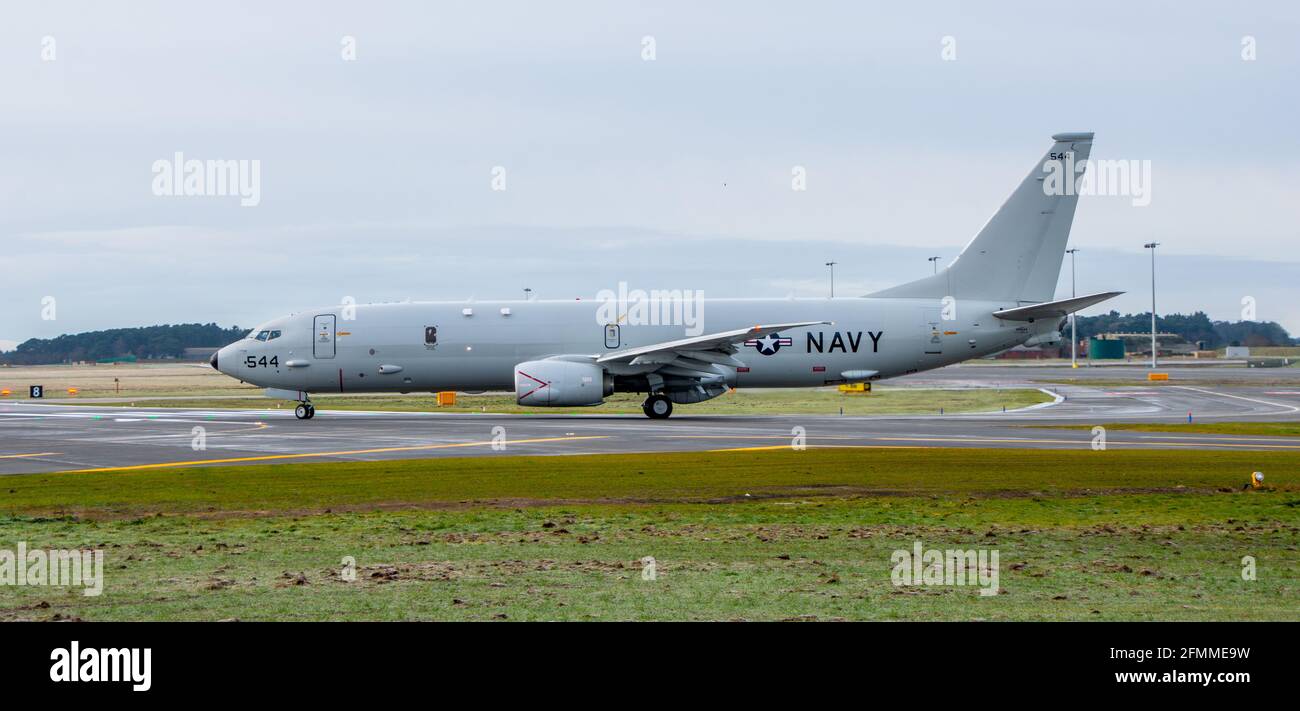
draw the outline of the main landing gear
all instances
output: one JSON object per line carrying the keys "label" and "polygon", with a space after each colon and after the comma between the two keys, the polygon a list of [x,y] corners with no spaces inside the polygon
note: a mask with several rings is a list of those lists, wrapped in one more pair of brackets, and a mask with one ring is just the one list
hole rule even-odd
{"label": "main landing gear", "polygon": [[652,394],[647,398],[643,404],[643,410],[646,416],[652,419],[666,419],[671,415],[673,407],[672,402],[664,394]]}
{"label": "main landing gear", "polygon": [[314,405],[309,401],[304,402],[300,402],[295,409],[295,415],[299,420],[313,419],[315,412]]}

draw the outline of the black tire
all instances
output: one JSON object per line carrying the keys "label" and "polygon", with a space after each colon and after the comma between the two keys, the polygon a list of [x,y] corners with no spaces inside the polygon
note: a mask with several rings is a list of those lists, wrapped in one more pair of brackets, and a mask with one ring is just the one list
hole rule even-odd
{"label": "black tire", "polygon": [[661,394],[654,394],[647,398],[643,405],[643,411],[648,418],[655,419],[666,419],[671,416],[673,407],[672,402],[665,396]]}
{"label": "black tire", "polygon": [[313,419],[315,414],[315,409],[313,404],[307,402],[307,419]]}
{"label": "black tire", "polygon": [[310,418],[310,412],[307,405],[300,403],[295,409],[295,415],[297,419],[304,420]]}

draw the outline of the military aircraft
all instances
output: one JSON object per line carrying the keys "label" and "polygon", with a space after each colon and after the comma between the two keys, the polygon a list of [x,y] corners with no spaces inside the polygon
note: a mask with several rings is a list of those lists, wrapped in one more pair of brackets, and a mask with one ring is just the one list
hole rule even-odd
{"label": "military aircraft", "polygon": [[1016,345],[1058,344],[1064,317],[1123,292],[1106,292],[1052,301],[1078,199],[1072,181],[1081,175],[1091,149],[1093,133],[1062,133],[1000,208],[946,269],[924,278],[857,298],[698,299],[683,292],[640,292],[601,299],[346,304],[310,310],[268,321],[213,355],[210,364],[222,373],[265,388],[269,397],[297,401],[296,417],[313,418],[312,393],[514,390],[519,405],[543,407],[594,406],[616,392],[646,393],[643,409],[648,418],[669,418],[674,406],[716,398],[732,388],[811,387],[878,380],[939,367],[992,354]]}

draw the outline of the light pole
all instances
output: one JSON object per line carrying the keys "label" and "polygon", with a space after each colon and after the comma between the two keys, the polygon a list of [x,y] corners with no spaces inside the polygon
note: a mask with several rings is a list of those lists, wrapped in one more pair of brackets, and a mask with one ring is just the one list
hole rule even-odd
{"label": "light pole", "polygon": [[1152,294],[1151,325],[1151,344],[1152,348],[1151,359],[1151,368],[1157,368],[1157,355],[1158,351],[1157,342],[1156,317],[1156,297],[1155,266],[1155,250],[1159,243],[1154,241],[1144,244],[1144,248],[1151,249],[1151,272]]}
{"label": "light pole", "polygon": [[[1070,316],[1071,339],[1072,343],[1071,358],[1072,368],[1077,368],[1077,337],[1075,319],[1075,313],[1071,311]],[[1072,298],[1077,296],[1076,284],[1075,254],[1079,251],[1076,247],[1065,250],[1071,257],[1072,289]]]}
{"label": "light pole", "polygon": [[942,257],[936,256],[932,256],[927,259],[933,264],[933,273],[937,275],[937,262]]}
{"label": "light pole", "polygon": [[838,263],[834,261],[831,261],[824,264],[830,268],[830,296],[833,300],[834,296],[834,266]]}

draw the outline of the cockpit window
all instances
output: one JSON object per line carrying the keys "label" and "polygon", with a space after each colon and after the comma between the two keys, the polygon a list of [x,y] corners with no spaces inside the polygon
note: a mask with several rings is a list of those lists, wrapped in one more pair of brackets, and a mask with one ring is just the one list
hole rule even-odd
{"label": "cockpit window", "polygon": [[270,331],[263,330],[258,333],[255,339],[259,341],[264,341],[268,340],[269,335]]}
{"label": "cockpit window", "polygon": [[280,330],[272,330],[267,340],[273,340],[278,338],[282,335]]}

